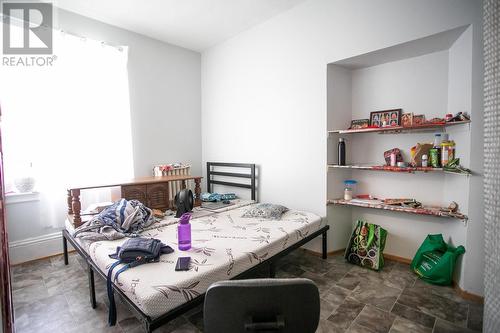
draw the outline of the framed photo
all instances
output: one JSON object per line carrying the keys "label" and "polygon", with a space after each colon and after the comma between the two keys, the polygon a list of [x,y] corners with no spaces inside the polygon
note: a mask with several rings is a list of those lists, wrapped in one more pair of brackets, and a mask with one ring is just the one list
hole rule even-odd
{"label": "framed photo", "polygon": [[370,121],[369,119],[359,119],[355,120],[352,120],[351,123],[350,129],[360,129],[369,127]]}
{"label": "framed photo", "polygon": [[415,126],[424,125],[425,121],[425,115],[414,115],[413,118],[413,125],[411,126]]}
{"label": "framed photo", "polygon": [[370,113],[370,126],[377,127],[383,127],[400,126],[401,124],[402,109],[393,109],[391,110],[375,111]]}
{"label": "framed photo", "polygon": [[403,113],[402,116],[401,120],[403,128],[404,127],[409,127],[413,126],[413,113]]}

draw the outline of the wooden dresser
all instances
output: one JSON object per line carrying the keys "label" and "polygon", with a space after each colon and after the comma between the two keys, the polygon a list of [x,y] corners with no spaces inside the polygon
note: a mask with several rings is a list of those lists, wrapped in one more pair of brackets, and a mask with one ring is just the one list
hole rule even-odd
{"label": "wooden dresser", "polygon": [[118,187],[119,191],[118,195],[113,195],[113,200],[120,198],[124,198],[128,200],[134,199],[138,200],[150,208],[164,210],[173,208],[170,203],[171,199],[169,193],[169,182],[181,182],[182,188],[186,188],[186,182],[189,180],[194,180],[195,186],[194,190],[195,194],[195,207],[201,204],[200,198],[201,190],[201,176],[179,175],[171,176],[147,177],[137,178],[122,182],[70,188],[67,191],[68,216],[76,228],[82,224],[80,195],[82,190],[88,190],[107,187]]}

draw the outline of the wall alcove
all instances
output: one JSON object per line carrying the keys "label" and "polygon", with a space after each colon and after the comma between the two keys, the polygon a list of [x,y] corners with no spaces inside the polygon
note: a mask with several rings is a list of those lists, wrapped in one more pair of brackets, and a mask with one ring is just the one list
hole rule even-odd
{"label": "wall alcove", "polygon": [[[470,177],[436,172],[419,172],[413,173],[383,172],[349,168],[336,168],[330,166],[337,164],[337,144],[340,137],[345,138],[347,149],[347,164],[365,164],[380,165],[384,163],[383,152],[396,147],[401,149],[405,162],[410,160],[410,148],[418,142],[433,142],[433,133],[446,131],[456,144],[456,156],[460,158],[461,165],[469,168],[471,152],[471,126],[466,124],[425,131],[411,131],[393,134],[370,133],[356,134],[337,133],[333,130],[348,128],[352,119],[369,119],[370,112],[390,109],[401,108],[404,113],[423,114],[429,119],[436,117],[444,117],[446,113],[468,112],[474,122],[474,115],[471,111],[472,87],[472,28],[467,25],[423,38],[331,63],[327,67],[327,124],[328,128],[327,161],[327,199],[343,198],[343,180],[348,179],[358,180],[355,194],[368,194],[381,198],[413,198],[427,205],[447,206],[453,201],[457,202],[461,213],[467,215],[469,209]],[[378,224],[388,230],[385,253],[410,260],[427,234],[443,233],[444,239],[455,245],[466,245],[468,225],[474,221],[407,214],[398,212],[334,205],[327,205],[327,218],[333,230],[333,250],[339,250],[346,247],[354,222],[359,219]],[[467,253],[458,264],[455,279],[460,282]]]}

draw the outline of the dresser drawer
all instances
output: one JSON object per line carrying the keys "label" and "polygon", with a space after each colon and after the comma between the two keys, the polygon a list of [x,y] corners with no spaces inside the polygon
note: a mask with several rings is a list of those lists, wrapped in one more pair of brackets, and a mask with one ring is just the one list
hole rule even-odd
{"label": "dresser drawer", "polygon": [[139,201],[147,206],[148,205],[147,198],[147,186],[145,185],[129,185],[125,186],[121,186],[121,197],[126,199],[128,200],[132,200],[134,199]]}
{"label": "dresser drawer", "polygon": [[168,183],[159,183],[155,184],[148,184],[146,192],[147,194],[147,204],[146,204],[149,208],[156,209],[165,210],[169,208],[169,188]]}

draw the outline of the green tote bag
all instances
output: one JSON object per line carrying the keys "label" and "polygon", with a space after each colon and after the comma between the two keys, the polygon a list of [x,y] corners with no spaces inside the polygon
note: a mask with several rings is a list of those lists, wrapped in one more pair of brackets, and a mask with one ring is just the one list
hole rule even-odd
{"label": "green tote bag", "polygon": [[377,271],[383,268],[384,263],[383,252],[385,245],[387,235],[387,231],[378,225],[365,222],[366,221],[358,220],[355,228],[352,234],[347,248],[345,254],[345,259],[354,264],[372,269]]}
{"label": "green tote bag", "polygon": [[451,285],[456,261],[459,255],[465,253],[465,249],[463,246],[453,247],[445,242],[441,234],[437,234],[435,235],[428,235],[418,250],[411,263],[411,268],[421,279],[433,284],[444,285]]}

